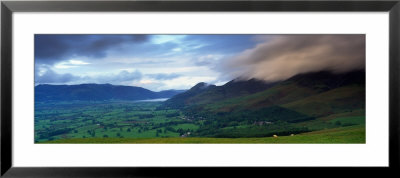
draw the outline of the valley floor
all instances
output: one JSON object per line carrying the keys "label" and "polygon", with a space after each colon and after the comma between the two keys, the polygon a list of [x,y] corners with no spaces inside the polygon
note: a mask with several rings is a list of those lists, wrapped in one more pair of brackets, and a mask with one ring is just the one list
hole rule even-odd
{"label": "valley floor", "polygon": [[61,139],[45,142],[41,144],[59,143],[74,144],[76,143],[81,144],[91,143],[106,144],[110,143],[119,144],[133,143],[144,144],[153,144],[172,143],[170,144],[191,143],[216,144],[223,143],[227,144],[232,143],[244,143],[242,144],[251,143],[295,143],[299,144],[304,143],[314,143],[319,144],[328,143],[332,144],[339,143],[365,143],[366,139],[365,126],[358,125],[356,126],[350,126],[331,129],[327,129],[290,136],[267,137],[253,138],[215,138],[193,137],[188,137],[184,138],[180,137],[168,138],[81,138]]}

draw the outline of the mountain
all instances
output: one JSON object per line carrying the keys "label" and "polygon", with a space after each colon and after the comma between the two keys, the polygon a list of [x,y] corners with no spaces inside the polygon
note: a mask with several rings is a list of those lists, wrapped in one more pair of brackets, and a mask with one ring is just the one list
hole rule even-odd
{"label": "mountain", "polygon": [[184,106],[187,104],[187,100],[200,94],[203,92],[216,87],[215,85],[210,85],[203,82],[196,84],[195,86],[188,90],[182,93],[176,95],[168,100],[164,103],[164,106],[174,108],[179,108]]}
{"label": "mountain", "polygon": [[174,108],[178,108],[182,107],[186,105],[199,104],[205,104],[240,96],[256,93],[264,90],[274,85],[271,83],[267,83],[260,80],[252,79],[247,81],[237,80],[233,80],[221,86],[210,85],[203,82],[199,83],[186,92],[177,95],[168,100],[164,105]]}
{"label": "mountain", "polygon": [[[229,111],[234,110],[239,107],[248,109],[261,108],[276,105],[280,105],[292,102],[339,88],[347,86],[353,86],[353,91],[359,91],[364,88],[364,93],[365,91],[365,70],[360,70],[341,74],[334,74],[326,71],[300,74],[281,82],[277,83],[272,87],[260,92],[250,95],[216,102],[212,104],[212,108],[219,111]],[[331,97],[339,97],[339,94],[346,94],[344,93],[338,93]],[[366,98],[356,98],[362,101]],[[360,94],[365,97],[365,93]]]}
{"label": "mountain", "polygon": [[187,90],[162,90],[164,91],[156,92],[155,91],[157,98],[170,98],[178,94],[185,92]]}
{"label": "mountain", "polygon": [[89,101],[112,100],[141,100],[148,99],[165,98],[169,98],[179,93],[184,92],[184,90],[170,90],[155,92],[140,87],[128,86],[123,86],[107,84],[91,84],[69,85],[55,85],[42,84],[35,86],[35,101],[69,101],[76,100]]}
{"label": "mountain", "polygon": [[365,70],[358,70],[354,71],[351,71],[351,72],[335,74],[331,72],[326,71],[312,72],[303,74],[299,74],[288,79],[287,80],[286,82],[293,82],[300,86],[316,89],[325,90],[323,91],[328,90],[339,87],[354,84],[365,85]]}
{"label": "mountain", "polygon": [[192,121],[204,123],[192,136],[211,137],[254,137],[271,136],[274,134],[283,135],[287,135],[329,128],[338,127],[341,123],[332,124],[329,119],[343,117],[340,119],[347,119],[356,116],[360,118],[365,118],[365,70],[359,70],[350,72],[337,74],[326,71],[299,74],[283,81],[268,83],[256,79],[246,80],[234,80],[229,82],[222,86],[216,86],[199,83],[194,87],[187,91],[177,95],[164,102],[164,108],[177,108],[181,110],[184,117]]}
{"label": "mountain", "polygon": [[211,112],[231,112],[243,110],[255,110],[274,106],[278,106],[298,111],[298,112],[312,116],[319,116],[329,114],[328,112],[320,112],[319,114],[311,113],[313,107],[332,112],[332,108],[360,108],[364,107],[365,101],[365,70],[359,70],[346,73],[336,74],[327,71],[299,74],[283,81],[272,83],[267,83],[254,79],[246,81],[239,81],[233,80],[222,86],[215,86],[198,90],[198,85],[204,85],[202,82],[186,92],[176,95],[165,102],[168,106],[191,107],[191,109],[197,106],[196,110]]}

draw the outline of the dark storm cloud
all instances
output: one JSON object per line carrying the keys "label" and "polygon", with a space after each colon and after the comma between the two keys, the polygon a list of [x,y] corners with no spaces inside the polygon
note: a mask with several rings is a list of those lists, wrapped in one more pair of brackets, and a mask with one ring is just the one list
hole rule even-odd
{"label": "dark storm cloud", "polygon": [[100,58],[105,56],[107,51],[112,48],[116,48],[123,44],[132,43],[142,43],[148,39],[147,35],[55,35],[49,34],[47,35],[35,35],[35,59],[38,63],[53,64],[67,58],[76,57],[93,57]]}
{"label": "dark storm cloud", "polygon": [[154,79],[159,80],[169,80],[180,77],[182,75],[174,73],[168,74],[158,73],[160,74],[148,74],[147,76]]}
{"label": "dark storm cloud", "polygon": [[252,78],[256,78],[268,81],[276,81],[286,79],[300,73],[312,72],[326,70],[338,73],[365,68],[365,35],[272,35],[265,39],[265,42],[259,44],[254,47],[243,52],[228,60],[224,60],[221,65],[222,71],[230,77],[235,78],[239,77],[247,79]]}

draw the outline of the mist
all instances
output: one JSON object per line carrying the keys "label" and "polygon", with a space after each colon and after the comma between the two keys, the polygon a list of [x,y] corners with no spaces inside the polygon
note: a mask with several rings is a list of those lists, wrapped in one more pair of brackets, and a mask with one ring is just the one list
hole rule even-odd
{"label": "mist", "polygon": [[222,61],[220,65],[223,75],[222,77],[247,80],[248,79],[254,78],[271,82],[284,80],[298,74],[325,70],[335,73],[342,73],[354,70],[365,68],[365,35],[360,35],[279,35],[257,36],[254,39],[260,41],[254,48],[248,49],[231,58]]}

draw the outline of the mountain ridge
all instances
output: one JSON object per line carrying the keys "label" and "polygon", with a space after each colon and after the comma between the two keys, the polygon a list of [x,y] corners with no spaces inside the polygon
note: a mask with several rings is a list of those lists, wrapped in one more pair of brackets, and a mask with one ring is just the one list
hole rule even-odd
{"label": "mountain ridge", "polygon": [[[337,74],[326,71],[312,72],[297,75],[282,81],[272,83],[268,83],[261,80],[254,79],[246,80],[233,80],[221,86],[217,86],[205,89],[200,92],[194,92],[194,87],[186,91],[171,98],[165,102],[167,107],[176,106],[180,108],[185,106],[210,104],[206,107],[220,108],[224,111],[229,111],[239,105],[244,105],[250,108],[256,108],[282,104],[295,101],[300,99],[345,86],[354,85],[365,86],[365,70],[357,70],[349,72]],[[186,93],[191,91],[190,95]],[[228,106],[234,106],[233,108]]]}
{"label": "mountain ridge", "polygon": [[35,87],[35,101],[67,101],[76,100],[89,101],[112,100],[141,100],[150,99],[165,98],[169,98],[177,94],[186,91],[184,90],[165,90],[157,92],[152,91],[141,87],[106,84],[91,84],[64,85],[60,85],[40,84]]}
{"label": "mountain ridge", "polygon": [[221,86],[212,85],[202,82],[199,83],[185,92],[180,94],[176,95],[165,102],[164,106],[172,108],[180,108],[186,105],[195,104],[204,104],[214,102],[216,101],[233,97],[241,96],[258,92],[266,89],[274,85],[274,83],[268,83],[261,80],[251,79],[246,81],[238,80],[234,79]]}

